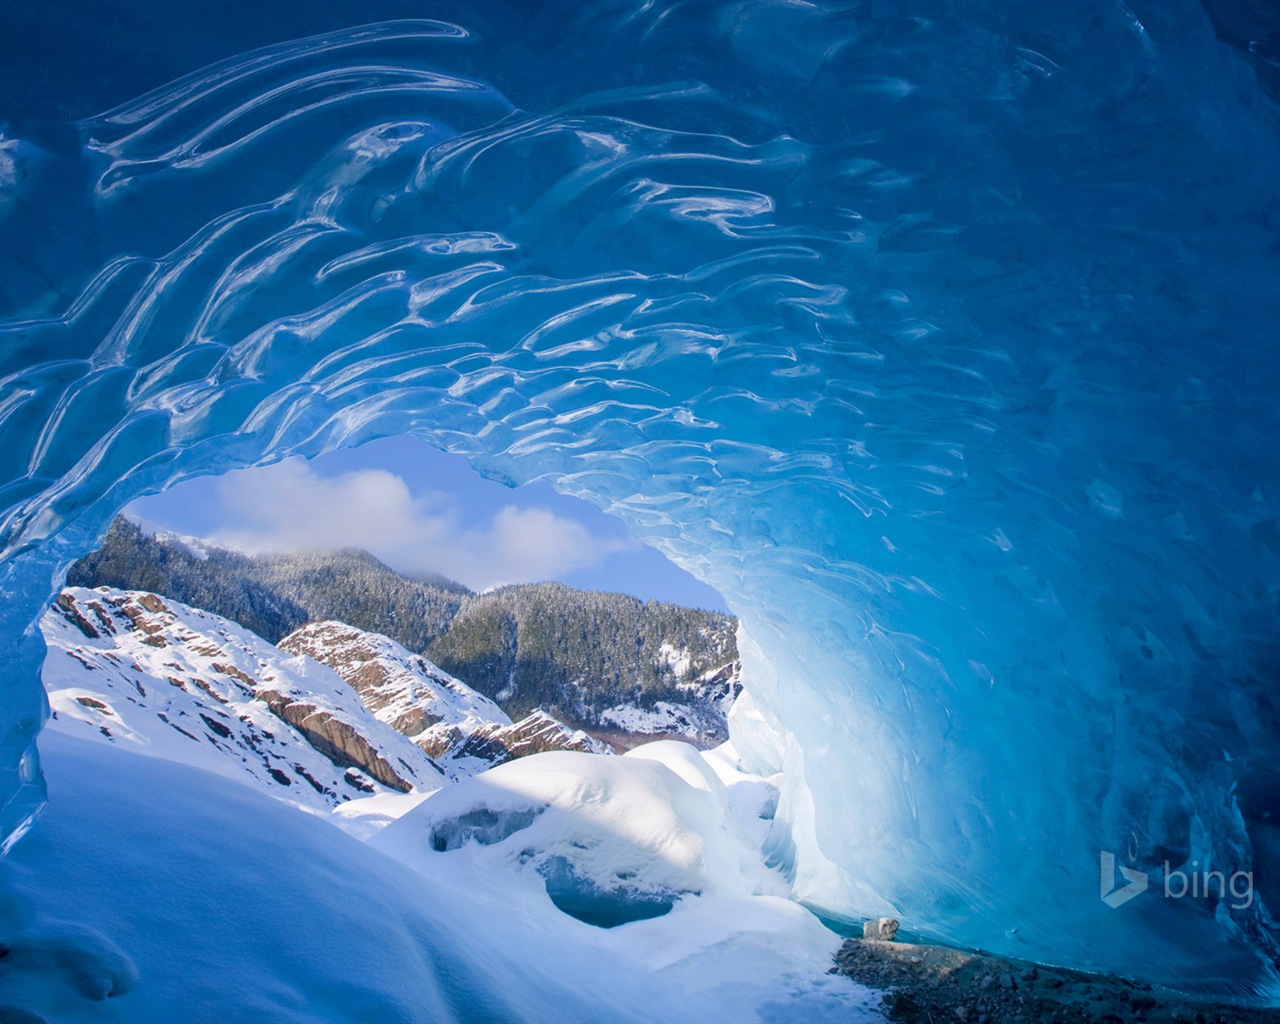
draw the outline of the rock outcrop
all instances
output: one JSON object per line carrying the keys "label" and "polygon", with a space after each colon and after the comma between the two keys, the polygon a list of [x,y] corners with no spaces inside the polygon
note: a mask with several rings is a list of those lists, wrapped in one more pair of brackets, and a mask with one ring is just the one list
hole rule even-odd
{"label": "rock outcrop", "polygon": [[390,638],[333,621],[310,624],[284,638],[279,645],[285,651],[309,657],[332,669],[359,694],[367,707],[377,717],[410,738],[451,777],[460,778],[519,757],[555,749],[610,754],[612,748],[539,709],[514,724],[495,703],[421,656],[412,653]]}
{"label": "rock outcrop", "polygon": [[435,789],[443,781],[441,770],[422,749],[370,712],[361,698],[338,674],[314,661],[282,651],[232,621],[144,592],[64,589],[41,623],[48,651],[43,675],[56,730],[186,763],[232,777],[312,809],[329,809],[363,794]]}
{"label": "rock outcrop", "polygon": [[572,729],[544,711],[535,711],[518,722],[507,726],[485,726],[472,733],[461,745],[456,756],[477,758],[497,764],[533,754],[556,750],[566,750],[590,753],[613,753],[611,748],[580,730]]}
{"label": "rock outcrop", "polygon": [[299,731],[315,749],[339,767],[358,768],[387,787],[402,792],[409,792],[413,787],[411,783],[400,776],[355,727],[326,711],[304,701],[292,699],[276,691],[263,688],[256,694],[276,715]]}

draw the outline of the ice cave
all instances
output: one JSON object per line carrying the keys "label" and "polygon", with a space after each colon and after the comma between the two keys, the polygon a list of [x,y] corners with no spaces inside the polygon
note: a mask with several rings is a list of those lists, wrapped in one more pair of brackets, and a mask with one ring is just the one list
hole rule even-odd
{"label": "ice cave", "polygon": [[[187,478],[408,434],[465,457],[486,476],[514,484],[538,479],[591,502],[723,594],[739,618],[746,688],[730,733],[753,770],[786,778],[766,850],[797,901],[834,922],[891,914],[924,938],[1266,1004],[1280,999],[1275,911],[1280,901],[1280,140],[1274,48],[1243,45],[1224,28],[1231,5],[1208,1],[632,0],[540,5],[429,2],[317,34],[308,24],[219,25],[235,52],[110,108],[60,117],[21,94],[0,109],[0,594],[6,664],[0,698],[0,830],[14,853],[41,836],[41,808],[66,797],[41,774],[40,616],[73,560],[93,548],[124,504]],[[1176,899],[1158,891],[1170,871],[1250,873],[1257,898]],[[121,61],[202,30],[194,7],[185,26],[103,44]],[[1101,889],[1147,883],[1152,891],[1120,906],[1099,897],[1100,863],[1122,871]],[[435,972],[442,1008],[470,968]]]}

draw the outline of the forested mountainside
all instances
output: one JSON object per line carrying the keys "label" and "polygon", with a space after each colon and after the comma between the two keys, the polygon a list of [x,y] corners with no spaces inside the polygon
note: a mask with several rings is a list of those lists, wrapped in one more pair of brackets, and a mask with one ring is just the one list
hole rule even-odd
{"label": "forested mountainside", "polygon": [[310,621],[336,620],[389,636],[411,650],[421,652],[445,631],[470,591],[459,584],[438,578],[424,583],[398,574],[364,551],[349,549],[333,551],[251,556],[166,535],[151,535],[122,516],[113,523],[100,549],[78,561],[68,573],[67,585],[150,591],[236,621],[273,644]]}
{"label": "forested mountainside", "polygon": [[736,620],[725,615],[611,593],[577,590],[558,583],[521,584],[478,595],[448,579],[415,580],[397,573],[366,552],[347,550],[251,556],[163,534],[154,536],[122,517],[113,524],[100,550],[74,564],[67,585],[149,591],[233,620],[274,643],[309,622],[336,620],[390,637],[498,702],[515,719],[541,707],[577,727],[644,735],[674,733],[708,744],[724,737],[724,717],[738,689]]}
{"label": "forested mountainside", "polygon": [[683,702],[718,682],[727,684],[738,656],[732,618],[661,602],[643,602],[627,595],[577,590],[556,582],[505,587],[467,600],[447,630],[429,649],[429,657],[518,715],[541,706],[577,723],[608,721],[607,711],[622,704],[651,709],[660,701]]}

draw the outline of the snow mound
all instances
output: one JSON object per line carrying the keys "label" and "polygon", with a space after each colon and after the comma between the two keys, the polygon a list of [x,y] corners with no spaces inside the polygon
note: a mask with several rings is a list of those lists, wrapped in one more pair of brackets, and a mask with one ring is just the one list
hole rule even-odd
{"label": "snow mound", "polygon": [[435,794],[373,838],[373,845],[413,865],[442,855],[466,857],[484,871],[509,871],[540,882],[551,901],[564,912],[588,923],[607,927],[665,914],[683,897],[698,895],[747,896],[763,893],[785,894],[785,883],[766,869],[731,814],[724,786],[710,769],[699,769],[696,749],[667,740],[616,759],[572,752],[539,753],[498,767]]}
{"label": "snow mound", "polygon": [[670,740],[659,740],[632,749],[625,756],[634,760],[650,761],[664,765],[691,787],[710,793],[722,801],[728,797],[725,784],[703,755],[689,744]]}

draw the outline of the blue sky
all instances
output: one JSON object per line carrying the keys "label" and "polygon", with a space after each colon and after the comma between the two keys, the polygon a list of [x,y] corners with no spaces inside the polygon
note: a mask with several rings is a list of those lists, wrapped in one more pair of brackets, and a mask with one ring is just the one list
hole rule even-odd
{"label": "blue sky", "polygon": [[247,552],[350,546],[364,548],[395,569],[410,575],[437,571],[479,590],[506,583],[558,580],[576,587],[625,592],[639,597],[727,611],[721,595],[629,535],[622,523],[580,500],[560,495],[542,482],[513,489],[482,478],[460,457],[446,454],[404,436],[327,454],[311,461],[293,459],[271,466],[192,480],[131,504],[127,512],[148,526],[206,539]]}

